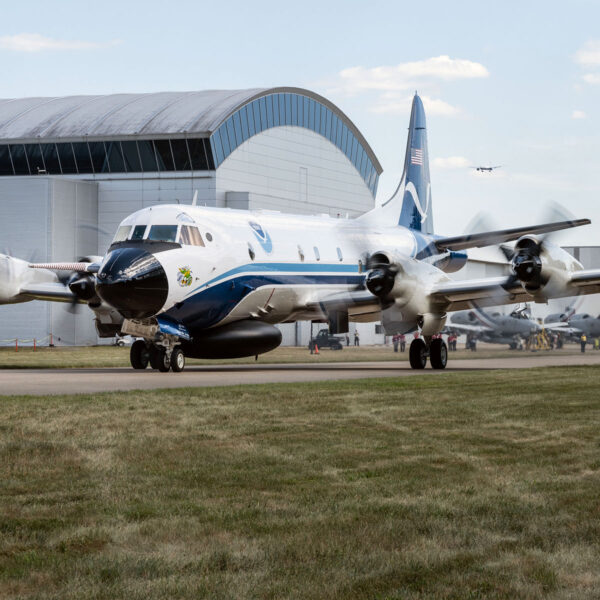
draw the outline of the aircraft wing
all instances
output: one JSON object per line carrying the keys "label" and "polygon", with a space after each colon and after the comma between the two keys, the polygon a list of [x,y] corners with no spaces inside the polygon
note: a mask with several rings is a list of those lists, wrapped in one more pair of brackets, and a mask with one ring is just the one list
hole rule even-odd
{"label": "aircraft wing", "polygon": [[493,329],[485,326],[477,325],[459,324],[452,322],[447,322],[446,325],[447,328],[465,332],[473,332],[480,333],[493,331]]}
{"label": "aircraft wing", "polygon": [[472,307],[471,303],[476,302],[478,306],[495,306],[514,303],[525,302],[531,298],[519,283],[514,281],[511,277],[502,276],[491,278],[445,282],[434,286],[430,294],[431,303],[439,306],[442,311],[452,311],[465,310]]}
{"label": "aircraft wing", "polygon": [[597,293],[600,292],[600,269],[592,269],[577,271],[571,276],[571,283],[578,288],[585,294]]}
{"label": "aircraft wing", "polygon": [[329,294],[320,299],[308,303],[307,309],[319,309],[328,314],[335,312],[337,310],[347,310],[350,317],[379,313],[381,310],[380,300],[367,290],[352,291]]}
{"label": "aircraft wing", "polygon": [[31,282],[23,285],[20,290],[20,295],[24,295],[34,299],[50,301],[71,302],[78,300],[77,298],[70,290],[67,286],[59,282]]}
{"label": "aircraft wing", "polygon": [[462,250],[470,248],[481,247],[513,241],[524,235],[538,235],[589,224],[592,222],[588,219],[573,220],[550,223],[534,226],[500,230],[449,237],[437,239],[433,243],[439,252],[446,250]]}

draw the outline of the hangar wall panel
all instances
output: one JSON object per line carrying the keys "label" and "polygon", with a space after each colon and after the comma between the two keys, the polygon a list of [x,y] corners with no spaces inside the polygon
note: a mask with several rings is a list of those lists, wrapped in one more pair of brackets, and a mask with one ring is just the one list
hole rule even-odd
{"label": "hangar wall panel", "polygon": [[[254,136],[238,147],[219,167],[216,178],[216,198],[218,206],[227,206],[227,192],[252,192],[270,200],[265,208],[274,208],[283,212],[296,212],[303,214],[329,213],[356,216],[374,207],[374,199],[361,176],[345,155],[335,146],[321,135],[300,127],[285,126],[272,128]],[[271,206],[276,202],[278,207]]]}
{"label": "hangar wall panel", "polygon": [[[0,178],[0,221],[2,225],[3,245],[16,257],[32,261],[70,261],[86,255],[97,253],[97,185],[93,183],[52,177]],[[73,316],[67,304],[33,301],[26,303],[2,306],[0,310],[0,339],[44,339],[50,332],[56,336],[55,343],[80,344],[96,343],[96,336],[92,313],[84,307]]]}

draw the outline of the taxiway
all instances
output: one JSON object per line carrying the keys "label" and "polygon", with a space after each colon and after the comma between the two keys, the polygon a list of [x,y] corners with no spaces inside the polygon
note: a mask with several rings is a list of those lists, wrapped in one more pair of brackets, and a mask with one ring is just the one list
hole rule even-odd
{"label": "taxiway", "polygon": [[306,364],[237,364],[190,366],[182,373],[160,373],[152,370],[136,371],[129,368],[63,369],[8,369],[0,371],[0,395],[49,395],[77,393],[92,394],[110,391],[121,391],[166,388],[195,387],[303,382],[384,377],[425,376],[441,376],[445,373],[456,371],[478,370],[514,369],[555,366],[600,365],[600,352],[589,352],[581,355],[558,355],[552,354],[520,355],[509,358],[478,358],[449,361],[449,367],[444,371],[437,371],[427,368],[421,372],[410,369],[407,361],[361,362]]}

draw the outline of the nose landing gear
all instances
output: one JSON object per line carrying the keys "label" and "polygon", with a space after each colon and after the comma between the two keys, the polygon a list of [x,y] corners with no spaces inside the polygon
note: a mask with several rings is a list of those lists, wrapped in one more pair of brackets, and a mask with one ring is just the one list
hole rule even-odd
{"label": "nose landing gear", "polygon": [[185,367],[185,356],[181,348],[174,346],[176,342],[170,339],[163,339],[160,343],[156,343],[138,339],[131,345],[130,358],[131,366],[135,369],[143,369],[147,368],[148,364],[154,369],[164,373],[172,369],[175,372],[182,372]]}

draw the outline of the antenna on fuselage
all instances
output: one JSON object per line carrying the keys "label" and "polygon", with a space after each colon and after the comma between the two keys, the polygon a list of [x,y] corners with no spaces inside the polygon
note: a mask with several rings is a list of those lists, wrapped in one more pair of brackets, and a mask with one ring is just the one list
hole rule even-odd
{"label": "antenna on fuselage", "polygon": [[197,188],[194,192],[192,203],[192,206],[196,206],[197,204],[198,192]]}

